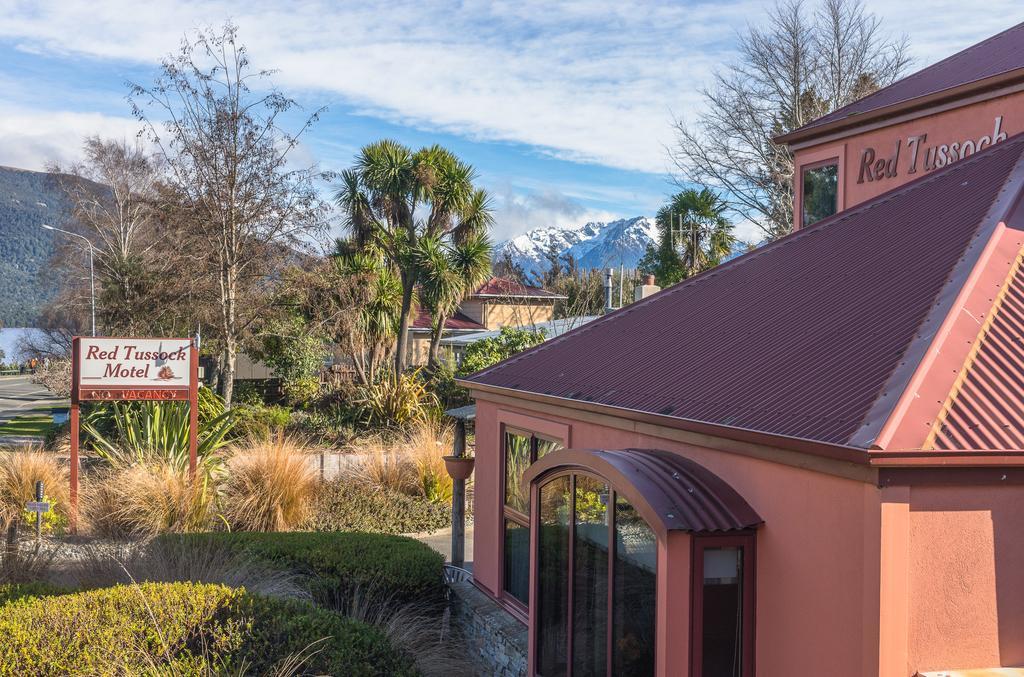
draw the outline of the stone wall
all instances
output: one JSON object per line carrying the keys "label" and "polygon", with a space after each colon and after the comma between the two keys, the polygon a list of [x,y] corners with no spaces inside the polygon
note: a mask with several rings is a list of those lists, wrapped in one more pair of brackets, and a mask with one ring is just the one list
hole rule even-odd
{"label": "stone wall", "polygon": [[527,630],[525,625],[513,617],[471,582],[465,581],[450,584],[453,592],[452,609],[453,624],[463,636],[479,667],[478,675],[501,677],[525,677],[527,670]]}

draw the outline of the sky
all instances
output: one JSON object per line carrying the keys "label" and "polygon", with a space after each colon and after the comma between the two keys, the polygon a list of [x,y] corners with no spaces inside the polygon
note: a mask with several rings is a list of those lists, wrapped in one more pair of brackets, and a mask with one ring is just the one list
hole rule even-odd
{"label": "sky", "polygon": [[[343,170],[363,144],[388,136],[414,147],[438,142],[477,168],[479,184],[493,195],[498,240],[532,228],[653,214],[675,187],[666,149],[673,143],[672,120],[696,118],[702,107],[700,90],[720,67],[734,59],[737,34],[763,20],[771,4],[764,0],[637,2],[601,0],[483,2],[435,0],[375,2],[228,2],[215,0],[148,3],[107,0],[40,2],[0,0],[0,165],[40,170],[52,162],[75,162],[86,134],[132,139],[139,128],[126,101],[127,82],[152,83],[161,60],[198,28],[234,21],[256,67],[275,69],[271,82],[309,113],[323,106],[328,110],[305,136],[297,159],[326,170]],[[916,70],[1024,20],[1024,9],[1015,1],[866,0],[891,35],[907,34]]]}

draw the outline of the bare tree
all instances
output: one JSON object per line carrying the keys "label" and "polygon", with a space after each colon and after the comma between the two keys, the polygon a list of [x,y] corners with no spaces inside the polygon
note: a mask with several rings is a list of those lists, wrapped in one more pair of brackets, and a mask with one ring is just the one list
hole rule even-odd
{"label": "bare tree", "polygon": [[232,398],[237,353],[273,297],[267,292],[275,272],[288,262],[291,252],[307,248],[308,238],[324,228],[325,207],[313,186],[316,175],[311,168],[292,168],[288,161],[303,132],[316,121],[321,111],[311,114],[294,134],[286,131],[277,123],[281,115],[298,107],[295,101],[274,90],[268,81],[270,71],[253,70],[245,47],[237,41],[237,28],[228,22],[219,33],[207,28],[183,43],[179,52],[163,60],[159,77],[152,86],[130,85],[133,114],[142,122],[167,164],[169,179],[180,202],[179,210],[187,215],[185,232],[188,242],[179,244],[196,260],[197,269],[209,278],[216,290],[219,315],[214,337],[222,348],[220,370],[222,395],[229,404]]}
{"label": "bare tree", "polygon": [[690,182],[718,188],[737,216],[755,223],[770,240],[791,230],[793,203],[793,156],[786,147],[775,144],[772,138],[800,127],[825,114],[896,80],[909,64],[906,38],[888,39],[883,33],[880,19],[866,11],[862,0],[823,0],[817,9],[800,0],[782,0],[770,13],[766,27],[750,27],[739,38],[739,59],[715,76],[712,84],[703,91],[707,107],[692,124],[678,118],[674,124],[677,140],[669,155],[680,172],[680,185]]}
{"label": "bare tree", "polygon": [[[165,238],[155,219],[156,185],[160,174],[153,160],[138,143],[102,139],[93,135],[84,141],[84,161],[67,168],[54,164],[49,169],[51,178],[67,196],[71,207],[67,221],[59,226],[88,238],[94,248],[100,325],[106,333],[132,336],[153,326],[159,313],[169,306],[162,304],[144,303],[142,299],[159,286],[158,278],[169,270],[172,259],[162,245]],[[63,240],[53,261],[54,267],[64,278],[65,296],[88,297],[88,270],[83,267],[83,257],[69,255],[68,248],[81,249],[81,242]],[[148,312],[142,313],[140,306],[145,306]]]}

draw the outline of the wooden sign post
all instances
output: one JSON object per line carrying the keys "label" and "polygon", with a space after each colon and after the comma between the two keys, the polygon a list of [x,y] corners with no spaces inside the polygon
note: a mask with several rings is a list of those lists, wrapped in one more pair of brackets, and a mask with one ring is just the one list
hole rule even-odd
{"label": "wooden sign post", "polygon": [[189,472],[195,478],[197,465],[198,424],[198,349],[194,339],[168,338],[114,338],[74,337],[72,348],[72,385],[70,415],[70,473],[71,529],[75,532],[77,525],[79,475],[80,402],[88,401],[189,401]]}

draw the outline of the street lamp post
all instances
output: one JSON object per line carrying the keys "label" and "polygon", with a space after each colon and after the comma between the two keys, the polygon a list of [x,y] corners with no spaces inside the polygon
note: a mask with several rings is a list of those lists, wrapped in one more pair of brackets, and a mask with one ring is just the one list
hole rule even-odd
{"label": "street lamp post", "polygon": [[45,229],[66,234],[67,235],[78,238],[84,241],[88,246],[90,269],[91,305],[91,333],[94,338],[96,335],[95,294],[94,265],[93,261],[94,255],[94,248],[90,240],[79,234],[64,230],[45,223],[40,226]]}

